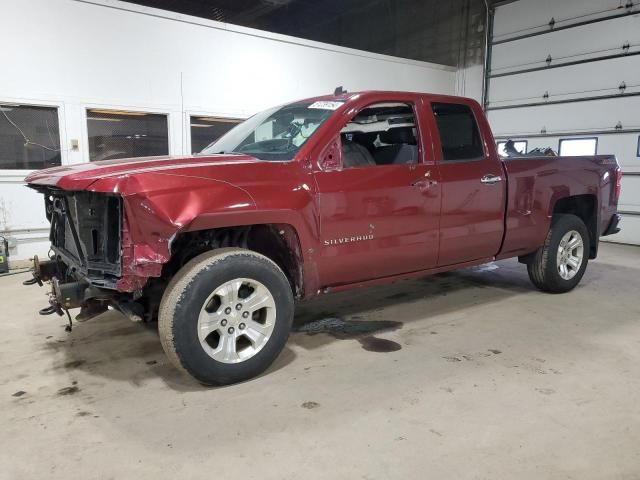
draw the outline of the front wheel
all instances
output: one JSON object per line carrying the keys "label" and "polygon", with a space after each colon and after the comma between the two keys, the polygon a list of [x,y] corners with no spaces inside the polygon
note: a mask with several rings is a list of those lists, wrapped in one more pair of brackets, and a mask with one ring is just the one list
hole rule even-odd
{"label": "front wheel", "polygon": [[239,382],[260,374],[272,363],[284,347],[292,324],[294,308],[293,294],[289,282],[280,268],[268,258],[255,252],[237,248],[227,248],[207,252],[188,262],[171,281],[163,296],[159,313],[159,329],[162,346],[173,364],[191,375],[203,384],[221,385]]}
{"label": "front wheel", "polygon": [[563,293],[571,290],[579,283],[586,269],[588,261],[590,244],[588,231],[584,223],[579,217],[569,214],[559,214],[553,218],[550,230],[544,244],[533,256],[527,267],[530,279],[537,288],[543,291],[553,293]]}

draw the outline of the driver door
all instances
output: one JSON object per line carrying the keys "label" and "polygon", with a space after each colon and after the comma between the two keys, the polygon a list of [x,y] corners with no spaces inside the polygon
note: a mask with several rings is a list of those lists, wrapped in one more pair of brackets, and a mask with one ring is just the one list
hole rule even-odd
{"label": "driver door", "polygon": [[[324,164],[325,157],[320,159],[318,171],[314,174],[317,190],[316,202],[320,217],[321,246],[318,258],[318,267],[323,286],[345,284],[385,277],[431,268],[437,264],[440,196],[437,167],[432,158],[431,141],[425,129],[420,128],[414,102],[409,98],[395,98],[377,104],[363,105],[347,123],[324,154],[339,157],[337,164],[332,161]],[[374,125],[369,119],[386,117],[387,121]]]}

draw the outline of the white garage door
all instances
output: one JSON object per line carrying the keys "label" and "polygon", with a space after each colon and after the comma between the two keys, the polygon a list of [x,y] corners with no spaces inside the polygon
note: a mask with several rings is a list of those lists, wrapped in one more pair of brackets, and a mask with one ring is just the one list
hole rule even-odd
{"label": "white garage door", "polygon": [[640,244],[640,0],[518,0],[498,3],[493,16],[492,35],[485,107],[498,142],[509,138],[525,142],[528,150],[538,147],[550,147],[565,154],[592,153],[616,155],[623,171],[622,192],[619,208],[623,214],[622,232],[606,239],[619,242]]}

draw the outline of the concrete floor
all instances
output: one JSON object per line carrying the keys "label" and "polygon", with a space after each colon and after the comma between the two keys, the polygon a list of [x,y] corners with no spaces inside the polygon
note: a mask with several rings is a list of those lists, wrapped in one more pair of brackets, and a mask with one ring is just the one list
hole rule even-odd
{"label": "concrete floor", "polygon": [[0,342],[0,478],[12,480],[42,478],[86,479],[133,478],[353,479],[430,478],[481,479],[640,479],[640,248],[606,244],[577,289],[566,295],[541,294],[530,286],[524,267],[512,261],[394,285],[329,296],[299,307],[296,329],[285,351],[265,376],[227,388],[205,388],[174,371],[162,352],[154,326],[135,325],[112,311],[65,334],[63,318],[37,316],[37,310],[45,305],[44,288],[20,286],[26,275],[0,278],[3,332]]}

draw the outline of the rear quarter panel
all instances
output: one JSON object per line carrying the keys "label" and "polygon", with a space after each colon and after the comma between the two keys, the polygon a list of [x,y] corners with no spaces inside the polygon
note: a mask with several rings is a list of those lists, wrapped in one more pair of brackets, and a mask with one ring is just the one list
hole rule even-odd
{"label": "rear quarter panel", "polygon": [[544,157],[504,159],[503,161],[508,180],[508,194],[505,218],[506,232],[499,258],[506,258],[530,253],[538,249],[544,242],[548,231],[556,202],[565,197],[588,194],[595,196],[598,231],[596,236],[598,237],[615,211],[615,156],[596,156],[594,157]]}

